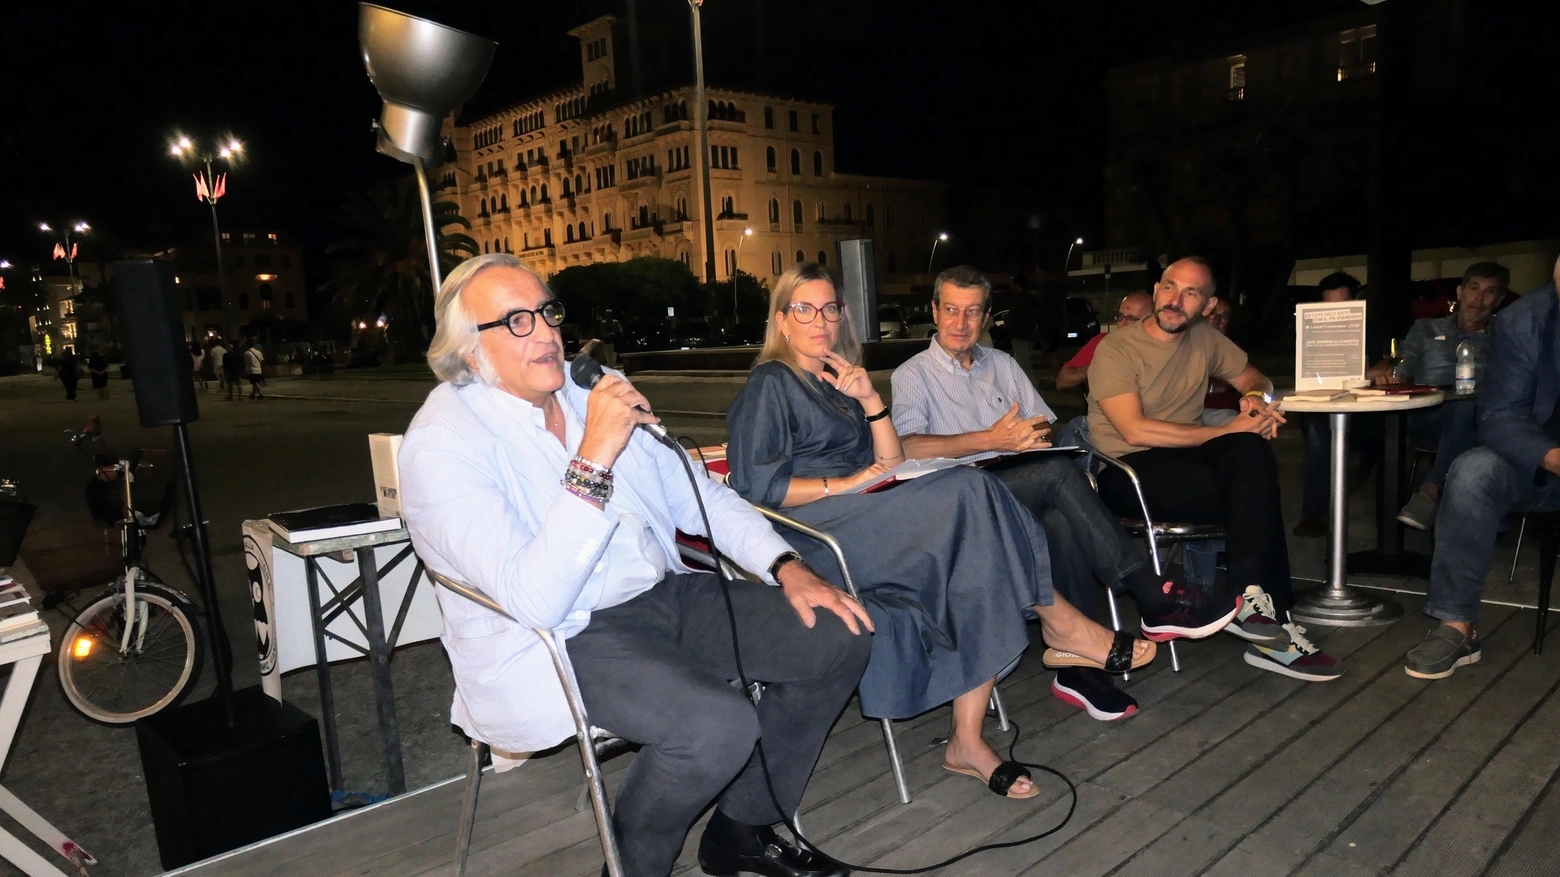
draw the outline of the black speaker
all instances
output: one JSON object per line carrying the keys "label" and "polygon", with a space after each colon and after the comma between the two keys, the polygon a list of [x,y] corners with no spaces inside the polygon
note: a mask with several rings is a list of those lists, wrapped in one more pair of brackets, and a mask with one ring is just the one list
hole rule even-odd
{"label": "black speaker", "polygon": [[184,336],[181,312],[176,299],[172,266],[161,258],[117,262],[114,267],[120,298],[120,312],[126,340],[126,356],[132,378],[141,425],[148,427],[194,422],[199,416],[192,378],[191,360]]}
{"label": "black speaker", "polygon": [[136,722],[136,730],[162,864],[169,870],[322,820],[330,816],[330,793],[316,720],[290,704],[279,703],[254,687],[233,692],[235,726],[227,726],[220,699],[213,698],[163,711]]}

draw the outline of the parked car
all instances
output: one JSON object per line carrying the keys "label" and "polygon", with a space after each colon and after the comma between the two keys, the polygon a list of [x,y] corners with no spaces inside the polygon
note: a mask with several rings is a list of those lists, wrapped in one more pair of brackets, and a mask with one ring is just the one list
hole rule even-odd
{"label": "parked car", "polygon": [[[1062,338],[1062,345],[1067,346],[1079,346],[1100,333],[1100,325],[1097,311],[1088,299],[1080,296],[1067,298]],[[994,313],[990,332],[994,346],[998,349],[1010,351],[1012,347],[1011,338],[1006,325],[1010,311],[1005,309]]]}
{"label": "parked car", "polygon": [[907,337],[913,339],[928,339],[934,336],[938,331],[932,314],[915,314],[906,319]]}
{"label": "parked car", "polygon": [[907,326],[900,307],[894,304],[883,304],[878,306],[878,314],[880,338],[884,340],[899,339],[908,337]]}

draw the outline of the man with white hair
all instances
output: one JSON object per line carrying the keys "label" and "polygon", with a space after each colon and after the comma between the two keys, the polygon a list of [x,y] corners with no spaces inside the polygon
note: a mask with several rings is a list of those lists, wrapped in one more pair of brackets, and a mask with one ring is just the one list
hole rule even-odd
{"label": "man with white hair", "polygon": [[[575,733],[549,657],[531,628],[547,628],[565,638],[591,722],[642,745],[616,797],[613,819],[628,874],[657,877],[669,874],[693,822],[713,799],[718,803],[699,846],[699,863],[709,873],[793,876],[848,874],[834,861],[783,841],[771,827],[794,812],[829,729],[862,676],[870,651],[870,620],[863,606],[812,572],[758,513],[732,491],[702,475],[690,484],[678,454],[636,427],[656,422],[644,397],[618,375],[606,374],[590,391],[565,380],[561,325],[565,311],[540,278],[511,255],[495,254],[469,259],[449,274],[436,300],[437,331],[427,356],[440,381],[408,428],[399,456],[404,516],[419,556],[430,569],[484,589],[520,623],[441,590],[445,644],[457,682],[451,719],[470,735],[502,750],[531,751],[552,747]],[[675,531],[705,535],[740,567],[765,574],[767,584],[733,581],[726,593],[716,575],[694,572],[679,560]],[[756,706],[729,682],[740,676],[768,684]],[[761,737],[767,772],[754,747]],[[707,534],[698,497],[710,514]]]}
{"label": "man with white hair", "polygon": [[1437,535],[1425,613],[1442,622],[1428,633],[1425,641],[1407,653],[1405,673],[1416,678],[1433,679],[1448,677],[1459,667],[1479,661],[1482,651],[1474,628],[1501,521],[1508,513],[1560,511],[1560,291],[1560,261],[1556,262],[1553,284],[1523,296],[1494,317],[1492,345],[1477,411],[1479,446],[1463,452],[1450,466],[1436,520]]}

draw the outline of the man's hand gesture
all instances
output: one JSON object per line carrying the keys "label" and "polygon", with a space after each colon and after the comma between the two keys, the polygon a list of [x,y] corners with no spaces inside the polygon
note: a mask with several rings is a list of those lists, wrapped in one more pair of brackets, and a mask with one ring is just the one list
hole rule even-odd
{"label": "man's hand gesture", "polygon": [[986,430],[990,450],[1021,452],[1037,448],[1049,447],[1051,443],[1047,439],[1051,431],[1050,423],[1046,417],[1040,416],[1025,420],[1019,416],[1019,404],[1015,402],[1009,411]]}
{"label": "man's hand gesture", "polygon": [[824,580],[803,563],[794,560],[781,566],[776,576],[787,598],[806,627],[810,629],[816,626],[816,609],[825,609],[839,616],[852,634],[859,634],[864,626],[869,633],[875,630],[867,610],[860,603],[845,592]]}

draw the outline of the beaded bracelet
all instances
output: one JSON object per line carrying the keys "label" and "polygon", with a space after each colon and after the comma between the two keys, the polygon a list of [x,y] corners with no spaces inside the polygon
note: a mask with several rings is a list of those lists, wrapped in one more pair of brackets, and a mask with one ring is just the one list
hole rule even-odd
{"label": "beaded bracelet", "polygon": [[576,455],[569,465],[578,467],[588,473],[611,478],[612,471],[610,467],[603,466],[587,459],[582,456]]}
{"label": "beaded bracelet", "polygon": [[587,473],[572,465],[563,473],[562,486],[568,491],[585,500],[605,503],[609,501],[614,488],[609,474],[605,477]]}

